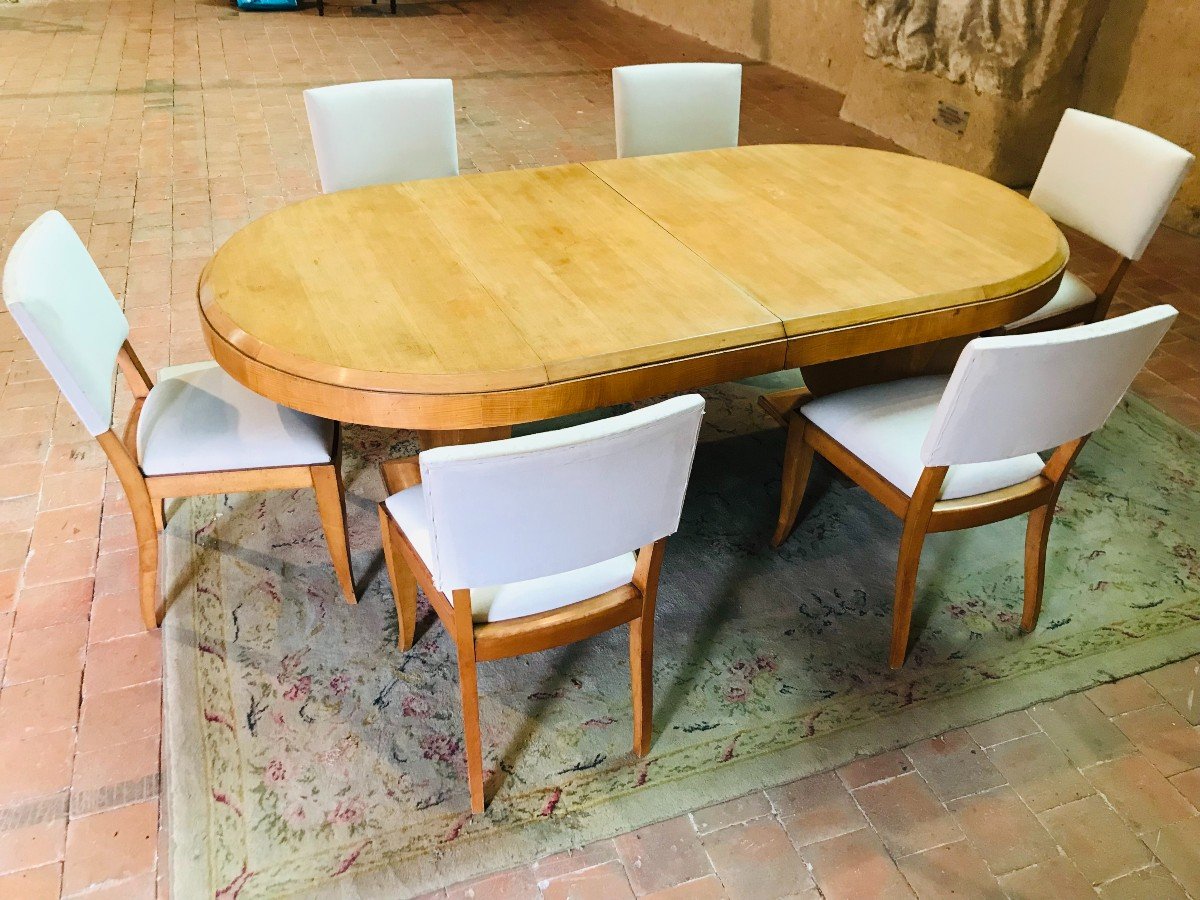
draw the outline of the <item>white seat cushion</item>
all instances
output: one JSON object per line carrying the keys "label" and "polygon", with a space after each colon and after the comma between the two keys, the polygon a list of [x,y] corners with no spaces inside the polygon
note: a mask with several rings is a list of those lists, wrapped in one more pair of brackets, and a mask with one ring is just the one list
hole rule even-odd
{"label": "white seat cushion", "polygon": [[1014,330],[1087,305],[1096,299],[1096,294],[1078,277],[1068,271],[1064,274],[1058,290],[1048,303],[1024,318],[1007,326],[1007,330]]}
{"label": "white seat cushion", "polygon": [[[920,453],[936,409],[949,377],[923,376],[854,389],[813,400],[800,409],[805,417],[907,495],[912,496],[924,467]],[[1033,453],[1004,460],[951,466],[943,485],[941,498],[948,500],[984,493],[1019,483],[1038,474],[1044,465],[1040,457]]]}
{"label": "white seat cushion", "polygon": [[[636,556],[631,552],[596,564],[567,572],[519,582],[471,590],[472,618],[477,623],[495,622],[548,611],[591,598],[632,582]],[[427,567],[432,569],[432,542],[422,485],[416,485],[389,497],[385,502],[385,507]]]}
{"label": "white seat cushion", "polygon": [[141,468],[146,475],[158,475],[240,470],[326,463],[331,462],[334,423],[281,406],[241,386],[213,362],[164,368],[145,402],[138,426],[137,441]]}

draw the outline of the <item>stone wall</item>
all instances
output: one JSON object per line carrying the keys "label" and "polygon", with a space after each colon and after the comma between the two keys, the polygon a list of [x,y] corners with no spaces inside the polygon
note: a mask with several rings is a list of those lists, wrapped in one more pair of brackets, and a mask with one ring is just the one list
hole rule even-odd
{"label": "stone wall", "polygon": [[863,57],[863,9],[856,0],[759,0],[768,12],[760,15],[770,25],[767,34],[767,51],[763,58],[780,67],[799,74],[842,93],[848,92],[858,64]]}
{"label": "stone wall", "polygon": [[[1197,152],[1200,141],[1200,0],[793,0],[607,0],[613,4],[754,59],[768,61],[845,94],[842,117],[882,135],[919,154],[959,165],[1016,186],[1032,182],[1063,110],[1075,105],[1148,128]],[[1200,234],[1200,170],[1195,170],[1168,215],[1169,223]],[[939,101],[965,111],[970,117],[961,136],[934,123]]]}
{"label": "stone wall", "polygon": [[[1109,0],[1051,0],[1039,3],[1009,0],[865,0],[864,50],[847,93],[842,117],[888,137],[916,153],[972,169],[1011,185],[1032,182],[1063,110],[1074,103],[1082,88],[1087,55]],[[937,126],[933,120],[940,100],[970,114],[962,136]]]}
{"label": "stone wall", "polygon": [[763,23],[764,9],[769,10],[771,0],[606,0],[609,4],[671,27],[678,31],[695,36],[718,47],[761,60],[766,58],[769,39],[767,28]]}
{"label": "stone wall", "polygon": [[863,37],[864,15],[860,0],[605,0],[610,4],[697,37],[718,47],[771,63],[843,92],[848,88],[858,61],[863,55]]}

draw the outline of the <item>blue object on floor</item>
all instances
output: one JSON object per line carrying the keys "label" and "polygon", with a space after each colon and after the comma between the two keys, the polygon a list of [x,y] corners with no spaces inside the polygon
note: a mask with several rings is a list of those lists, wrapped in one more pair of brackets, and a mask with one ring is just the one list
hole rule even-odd
{"label": "blue object on floor", "polygon": [[264,10],[297,9],[299,5],[297,0],[236,0],[237,7],[242,10]]}

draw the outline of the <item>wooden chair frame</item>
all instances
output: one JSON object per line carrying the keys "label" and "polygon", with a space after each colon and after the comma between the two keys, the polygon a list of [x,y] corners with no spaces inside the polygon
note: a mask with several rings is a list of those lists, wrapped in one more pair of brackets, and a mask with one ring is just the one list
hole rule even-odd
{"label": "wooden chair frame", "polygon": [[884,478],[862,460],[803,416],[799,410],[805,398],[793,392],[790,399],[795,405],[784,410],[767,402],[763,408],[786,424],[788,430],[782,478],[781,505],[771,546],[780,547],[794,526],[803,499],[814,456],[819,453],[903,521],[895,588],[889,664],[893,669],[902,667],[907,653],[916,582],[922,548],[927,534],[975,527],[1029,513],[1025,547],[1025,592],[1021,631],[1026,634],[1035,628],[1042,604],[1047,546],[1054,510],[1068,472],[1090,435],[1086,435],[1055,448],[1040,474],[1021,483],[982,494],[948,500],[938,500],[948,470],[947,466],[925,467],[911,498]]}
{"label": "wooden chair frame", "polygon": [[1115,295],[1132,262],[1129,258],[1118,256],[1110,268],[1103,288],[1099,291],[1095,300],[1084,305],[1029,324],[1022,327],[1001,329],[1001,333],[1010,335],[1036,333],[1102,321],[1107,318]]}
{"label": "wooden chair frame", "polygon": [[158,604],[159,533],[165,526],[165,502],[166,498],[312,487],[339,584],[347,602],[356,604],[345,516],[345,496],[340,470],[341,448],[340,426],[335,426],[332,460],[327,464],[147,476],[140,467],[137,448],[137,429],[142,407],[154,384],[128,341],[124,341],[117,360],[135,400],[122,437],[111,428],[96,436],[122,484],[132,511],[138,546],[140,608],[146,629],[159,627],[165,610]]}
{"label": "wooden chair frame", "polygon": [[[550,611],[492,623],[473,622],[470,590],[454,590],[449,597],[436,588],[432,574],[382,503],[379,508],[385,558],[396,606],[399,631],[398,648],[407,651],[414,641],[418,584],[452,637],[457,650],[471,806],[473,814],[485,811],[484,776],[479,711],[477,664],[545,650],[581,640],[629,623],[630,666],[632,687],[634,752],[641,757],[648,752],[652,737],[654,615],[656,598],[666,538],[639,549],[632,582],[599,595]],[[381,468],[389,496],[422,482],[418,459],[410,457],[385,462]]]}

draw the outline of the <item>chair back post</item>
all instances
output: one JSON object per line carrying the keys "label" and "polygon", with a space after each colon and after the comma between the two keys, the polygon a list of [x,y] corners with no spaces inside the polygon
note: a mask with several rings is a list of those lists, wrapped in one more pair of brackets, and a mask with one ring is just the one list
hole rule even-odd
{"label": "chair back post", "polygon": [[137,445],[137,431],[144,404],[153,386],[153,382],[130,343],[127,339],[118,353],[117,361],[126,382],[134,398],[125,426],[123,439],[126,450],[136,466],[140,469]]}
{"label": "chair back post", "polygon": [[641,594],[642,600],[642,616],[653,618],[658,586],[667,538],[663,537],[638,551],[632,582]]}
{"label": "chair back post", "polygon": [[453,613],[453,630],[455,640],[461,651],[463,647],[470,647],[472,660],[474,656],[474,625],[472,611],[471,589],[458,589],[451,592],[450,596]]}
{"label": "chair back post", "polygon": [[153,386],[153,381],[144,367],[128,339],[125,339],[118,353],[117,360],[127,384],[135,399],[145,400]]}
{"label": "chair back post", "polygon": [[926,466],[923,470],[914,489],[905,518],[906,522],[910,519],[921,521],[927,525],[935,505],[940,498],[942,487],[949,470],[949,466]]}
{"label": "chair back post", "polygon": [[1102,289],[1093,305],[1093,310],[1089,321],[1097,322],[1107,318],[1112,302],[1121,283],[1132,263],[1131,258],[1120,256],[1114,263]]}
{"label": "chair back post", "polygon": [[1049,505],[1054,504],[1070,470],[1081,451],[1091,436],[1090,433],[1058,446],[1046,462],[1042,473],[1054,486]]}

